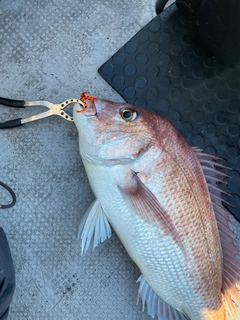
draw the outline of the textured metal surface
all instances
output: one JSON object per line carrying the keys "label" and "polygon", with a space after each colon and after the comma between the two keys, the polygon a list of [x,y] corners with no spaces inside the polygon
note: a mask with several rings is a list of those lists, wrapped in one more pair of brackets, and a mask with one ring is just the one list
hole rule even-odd
{"label": "textured metal surface", "polygon": [[[0,130],[0,179],[13,188],[17,196],[17,205],[10,210],[0,210],[0,224],[6,232],[11,249],[16,271],[16,289],[10,311],[10,320],[63,320],[151,319],[148,315],[142,312],[140,304],[136,307],[137,286],[136,281],[140,274],[138,269],[131,261],[114,233],[111,239],[94,250],[81,256],[80,245],[76,239],[79,222],[93,198],[79,154],[78,147],[77,131],[73,123],[57,117],[51,117],[9,130]],[[97,95],[114,100],[122,101],[119,96],[97,73],[97,68],[105,61],[154,16],[154,1],[137,0],[124,0],[120,2],[90,0],[74,1],[67,0],[49,1],[1,0],[0,5],[0,71],[1,77],[0,96],[16,99],[29,100],[47,100],[55,103],[59,103],[69,98],[78,98],[81,91],[90,91]],[[47,109],[41,107],[33,108],[17,109],[0,106],[0,122],[20,117],[27,117]],[[11,201],[9,194],[0,188],[1,204]]]}
{"label": "textured metal surface", "polygon": [[228,209],[240,220],[240,80],[240,69],[226,67],[217,59],[209,57],[205,51],[194,43],[192,31],[193,27],[192,23],[184,18],[174,4],[150,22],[133,37],[99,69],[100,74],[118,91],[127,102],[152,110],[171,121],[183,134],[190,144],[202,148],[207,152],[222,157],[227,165],[234,170],[231,174],[233,178],[229,182],[229,188],[225,189],[233,196],[228,200],[236,207]]}

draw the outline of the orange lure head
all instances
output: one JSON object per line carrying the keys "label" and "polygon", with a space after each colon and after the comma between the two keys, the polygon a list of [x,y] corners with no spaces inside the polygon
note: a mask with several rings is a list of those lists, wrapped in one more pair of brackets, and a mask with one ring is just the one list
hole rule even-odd
{"label": "orange lure head", "polygon": [[82,92],[81,97],[80,95],[80,100],[82,103],[80,104],[82,108],[81,110],[76,110],[77,113],[82,113],[86,110],[88,106],[86,100],[88,100],[90,102],[94,102],[96,98],[97,97],[92,96],[94,95],[88,94],[90,92]]}

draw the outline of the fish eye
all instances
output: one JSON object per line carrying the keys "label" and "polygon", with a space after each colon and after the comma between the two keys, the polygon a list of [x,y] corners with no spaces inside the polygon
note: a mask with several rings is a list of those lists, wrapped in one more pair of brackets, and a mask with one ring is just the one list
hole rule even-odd
{"label": "fish eye", "polygon": [[128,108],[123,108],[125,109],[121,109],[120,112],[121,117],[126,121],[132,121],[136,119],[137,117],[137,113],[134,109]]}

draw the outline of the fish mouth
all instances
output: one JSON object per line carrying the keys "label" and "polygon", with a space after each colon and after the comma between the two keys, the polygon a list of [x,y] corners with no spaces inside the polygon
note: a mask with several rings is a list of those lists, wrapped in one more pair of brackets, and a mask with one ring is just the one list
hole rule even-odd
{"label": "fish mouth", "polygon": [[86,116],[94,116],[98,113],[97,112],[95,104],[95,100],[98,98],[92,95],[87,92],[83,92],[80,97],[79,103],[80,109],[81,110],[77,109],[75,110],[78,114],[82,113]]}

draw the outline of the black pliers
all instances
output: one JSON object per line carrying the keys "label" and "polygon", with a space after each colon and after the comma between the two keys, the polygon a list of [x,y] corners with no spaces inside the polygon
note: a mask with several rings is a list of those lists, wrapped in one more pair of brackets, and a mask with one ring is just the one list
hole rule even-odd
{"label": "black pliers", "polygon": [[45,112],[26,118],[19,118],[0,123],[0,129],[5,129],[20,126],[26,123],[37,120],[54,115],[56,115],[60,116],[69,121],[73,121],[73,117],[67,114],[64,110],[67,106],[73,103],[77,103],[83,106],[84,106],[83,102],[81,100],[77,99],[69,99],[59,104],[54,104],[50,102],[42,100],[38,101],[33,101],[13,100],[9,99],[0,97],[0,104],[11,107],[18,108],[23,108],[31,106],[44,106],[48,108],[49,110]]}

